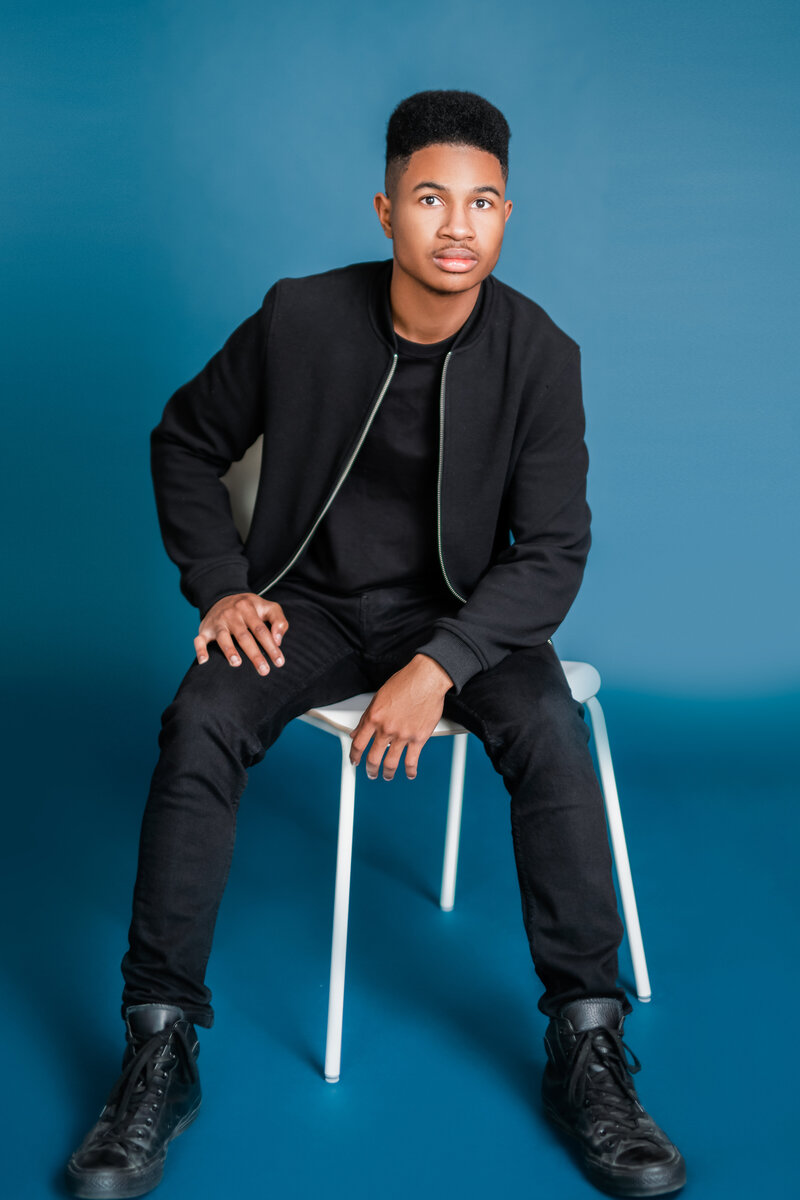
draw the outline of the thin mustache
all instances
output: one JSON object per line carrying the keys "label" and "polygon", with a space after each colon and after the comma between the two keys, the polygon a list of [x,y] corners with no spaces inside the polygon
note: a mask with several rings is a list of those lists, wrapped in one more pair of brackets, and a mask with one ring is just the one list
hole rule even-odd
{"label": "thin mustache", "polygon": [[434,252],[434,256],[461,251],[477,259],[478,255],[470,246],[449,245],[448,246],[439,248]]}

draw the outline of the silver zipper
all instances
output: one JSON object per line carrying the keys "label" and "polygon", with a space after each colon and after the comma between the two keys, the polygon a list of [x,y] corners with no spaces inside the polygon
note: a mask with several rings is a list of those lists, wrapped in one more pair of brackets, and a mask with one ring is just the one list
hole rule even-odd
{"label": "silver zipper", "polygon": [[310,530],[291,559],[271,581],[257,593],[263,596],[266,591],[273,586],[291,569],[305,549],[343,484],[368,433],[370,428],[394,375],[399,355],[395,353],[387,376],[374,405],[364,426],[358,441],[339,479],[313,524]]}
{"label": "silver zipper", "polygon": [[465,598],[458,593],[452,585],[445,569],[442,546],[441,492],[442,476],[445,406],[445,381],[448,364],[452,354],[452,350],[447,353],[443,367],[440,388],[439,452],[437,486],[437,536],[439,560],[445,583],[449,590],[460,602],[465,603]]}

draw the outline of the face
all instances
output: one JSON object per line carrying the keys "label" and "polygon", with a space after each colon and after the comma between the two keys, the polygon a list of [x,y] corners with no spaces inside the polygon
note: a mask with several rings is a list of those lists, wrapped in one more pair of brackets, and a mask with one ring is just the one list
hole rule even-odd
{"label": "face", "polygon": [[382,193],[375,196],[374,204],[385,233],[392,240],[395,268],[429,290],[440,293],[464,292],[478,285],[493,269],[499,257],[505,225],[512,208],[511,201],[505,200],[505,186],[498,158],[488,152],[466,145],[435,144],[418,151],[411,156],[407,169],[400,175],[391,198]]}

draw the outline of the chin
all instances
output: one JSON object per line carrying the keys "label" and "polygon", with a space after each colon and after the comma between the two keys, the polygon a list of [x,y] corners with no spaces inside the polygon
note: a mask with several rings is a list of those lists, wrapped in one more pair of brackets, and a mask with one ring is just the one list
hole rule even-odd
{"label": "chin", "polygon": [[432,290],[442,294],[456,294],[468,291],[480,284],[485,276],[484,272],[455,273],[451,275],[434,268],[435,274],[426,276],[424,282]]}

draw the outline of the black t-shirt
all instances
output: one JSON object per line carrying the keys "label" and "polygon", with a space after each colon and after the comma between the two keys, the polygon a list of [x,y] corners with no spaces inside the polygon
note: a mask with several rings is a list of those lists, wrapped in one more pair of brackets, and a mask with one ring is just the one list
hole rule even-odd
{"label": "black t-shirt", "polygon": [[351,595],[379,587],[416,585],[432,594],[447,593],[438,559],[437,524],[437,495],[440,381],[446,354],[458,334],[434,344],[413,343],[397,335],[398,361],[394,376],[348,476],[305,551],[286,579],[297,578],[339,595]]}

